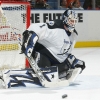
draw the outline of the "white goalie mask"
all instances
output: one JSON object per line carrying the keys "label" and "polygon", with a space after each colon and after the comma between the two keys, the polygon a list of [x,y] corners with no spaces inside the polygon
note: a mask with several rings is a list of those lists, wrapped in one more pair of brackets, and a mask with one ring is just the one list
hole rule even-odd
{"label": "white goalie mask", "polygon": [[77,13],[73,10],[66,10],[63,14],[62,18],[63,22],[67,27],[70,32],[72,32],[75,28],[76,25],[78,21]]}

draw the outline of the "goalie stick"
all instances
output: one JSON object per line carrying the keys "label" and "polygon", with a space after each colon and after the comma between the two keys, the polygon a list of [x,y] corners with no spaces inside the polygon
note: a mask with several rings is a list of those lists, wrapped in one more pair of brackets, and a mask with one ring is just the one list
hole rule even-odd
{"label": "goalie stick", "polygon": [[72,76],[67,80],[68,79],[63,80],[59,79],[57,81],[53,81],[51,82],[47,81],[47,80],[44,76],[41,70],[38,66],[36,62],[35,61],[32,56],[31,57],[27,57],[28,60],[31,66],[36,74],[36,75],[39,79],[42,86],[45,87],[49,87],[49,88],[53,87],[57,87],[68,86],[73,82],[74,82],[74,81],[80,73],[81,72],[81,68],[77,68],[73,69],[72,74]]}
{"label": "goalie stick", "polygon": [[63,80],[63,81],[59,79],[55,82],[55,81],[50,82],[48,81],[47,80],[44,76],[37,64],[32,57],[31,55],[31,57],[27,57],[28,60],[31,66],[36,74],[36,75],[39,79],[41,84],[42,84],[43,87],[58,87],[65,86],[69,86],[69,84],[68,80]]}

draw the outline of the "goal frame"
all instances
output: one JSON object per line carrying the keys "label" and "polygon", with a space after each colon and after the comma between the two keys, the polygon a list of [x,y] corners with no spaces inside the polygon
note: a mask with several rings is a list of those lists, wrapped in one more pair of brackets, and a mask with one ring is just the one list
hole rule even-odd
{"label": "goal frame", "polygon": [[26,24],[27,22],[26,27],[27,28],[28,28],[30,24],[30,14],[31,10],[30,12],[31,8],[30,3],[28,2],[19,2],[15,1],[11,2],[5,1],[0,1],[0,5],[3,4],[16,4],[17,5],[18,4],[27,5],[27,7],[26,14],[27,12],[26,19],[27,17]]}
{"label": "goal frame", "polygon": [[[26,23],[26,29],[30,26],[30,22],[31,14],[31,6],[29,2],[17,1],[0,1],[0,6],[3,4],[10,4],[14,5],[12,4],[21,5],[27,5],[26,12],[27,13],[26,16],[26,21],[27,25]],[[27,59],[25,59],[25,67],[28,68],[29,68],[29,64],[30,65]]]}

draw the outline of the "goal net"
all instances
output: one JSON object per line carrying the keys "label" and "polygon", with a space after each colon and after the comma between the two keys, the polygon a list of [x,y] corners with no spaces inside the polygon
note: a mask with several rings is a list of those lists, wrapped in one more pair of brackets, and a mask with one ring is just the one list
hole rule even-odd
{"label": "goal net", "polygon": [[27,66],[25,64],[26,62],[24,54],[18,54],[20,53],[20,49],[19,40],[17,40],[22,38],[22,34],[25,30],[30,24],[30,4],[27,2],[1,2],[0,5],[0,69],[9,68],[7,69],[12,68],[19,68],[17,67],[23,68]]}

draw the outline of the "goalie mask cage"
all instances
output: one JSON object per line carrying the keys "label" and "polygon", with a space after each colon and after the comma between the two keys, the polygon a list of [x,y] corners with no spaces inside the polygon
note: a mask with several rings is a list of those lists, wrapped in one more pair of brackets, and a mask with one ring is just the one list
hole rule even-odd
{"label": "goalie mask cage", "polygon": [[13,1],[10,2],[10,0],[8,2],[3,0],[3,1],[0,2],[0,69],[9,68],[7,69],[12,68],[24,68],[29,65],[28,64],[27,60],[25,59],[25,55],[23,54],[19,54],[20,52],[20,47],[19,42],[17,37],[18,37],[22,38],[22,34],[25,30],[26,29],[29,27],[30,23],[30,4],[29,2],[25,2]]}

